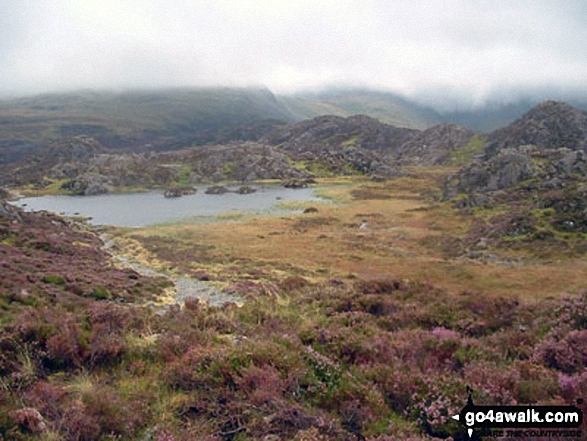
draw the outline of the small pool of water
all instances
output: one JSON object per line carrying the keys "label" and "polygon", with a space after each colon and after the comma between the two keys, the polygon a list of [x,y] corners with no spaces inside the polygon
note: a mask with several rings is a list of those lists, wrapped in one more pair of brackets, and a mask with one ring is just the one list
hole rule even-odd
{"label": "small pool of water", "polygon": [[[129,227],[137,227],[178,221],[191,218],[216,216],[234,212],[243,212],[249,214],[264,214],[277,207],[281,201],[325,201],[317,196],[312,188],[290,189],[278,186],[258,186],[255,193],[244,195],[233,193],[214,195],[205,194],[205,188],[199,188],[197,193],[176,198],[164,198],[162,190],[139,193],[130,193],[89,196],[71,196],[61,195],[23,198],[13,203],[27,211],[38,211],[45,210],[69,216],[82,216],[91,218],[88,222],[98,225],[109,225]],[[227,187],[233,189],[237,187]]]}

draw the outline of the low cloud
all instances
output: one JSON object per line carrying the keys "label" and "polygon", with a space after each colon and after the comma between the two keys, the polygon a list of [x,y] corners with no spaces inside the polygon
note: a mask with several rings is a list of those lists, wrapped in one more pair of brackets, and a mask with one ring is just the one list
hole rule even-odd
{"label": "low cloud", "polygon": [[493,100],[510,101],[544,94],[562,97],[586,96],[584,81],[587,76],[587,52],[583,49],[587,36],[587,8],[582,1],[555,2],[531,0],[512,2],[506,0],[429,2],[424,0],[399,1],[301,0],[290,2],[271,0],[180,0],[172,2],[139,0],[66,0],[26,1],[4,0],[0,3],[0,94],[6,96],[89,88],[130,88],[221,85],[238,86],[263,84],[278,93],[289,93],[334,85],[359,86],[393,91],[440,109],[479,106]]}

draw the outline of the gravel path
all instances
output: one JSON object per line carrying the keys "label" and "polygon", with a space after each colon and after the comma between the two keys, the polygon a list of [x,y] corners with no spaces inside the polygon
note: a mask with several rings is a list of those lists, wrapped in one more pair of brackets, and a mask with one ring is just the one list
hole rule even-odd
{"label": "gravel path", "polygon": [[242,303],[243,299],[237,296],[231,295],[223,292],[209,283],[183,276],[180,277],[162,272],[135,262],[124,256],[120,255],[115,252],[116,245],[109,235],[101,233],[100,237],[104,244],[102,249],[108,253],[120,266],[132,269],[142,275],[152,277],[158,276],[167,278],[173,282],[175,291],[174,296],[176,304],[183,306],[186,300],[192,298],[196,298],[212,306],[222,306],[228,303],[234,303],[238,304]]}

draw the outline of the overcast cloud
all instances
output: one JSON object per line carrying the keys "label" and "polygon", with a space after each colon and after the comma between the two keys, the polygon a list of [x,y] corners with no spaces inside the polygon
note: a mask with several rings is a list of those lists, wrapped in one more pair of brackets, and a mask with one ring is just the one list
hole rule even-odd
{"label": "overcast cloud", "polygon": [[415,0],[395,1],[373,0],[70,0],[0,0],[0,95],[17,95],[84,88],[136,88],[170,86],[263,85],[280,94],[337,85],[346,85],[385,89],[443,108],[480,105],[491,99],[507,101],[523,97],[542,95],[557,97],[587,96],[587,1],[495,0]]}

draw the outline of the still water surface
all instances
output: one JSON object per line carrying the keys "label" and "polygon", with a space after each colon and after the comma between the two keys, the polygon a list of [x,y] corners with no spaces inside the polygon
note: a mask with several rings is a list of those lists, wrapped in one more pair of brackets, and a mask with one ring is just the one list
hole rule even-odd
{"label": "still water surface", "polygon": [[163,191],[153,191],[142,193],[111,194],[91,196],[67,196],[63,195],[23,198],[13,203],[29,211],[45,210],[70,216],[78,215],[91,218],[90,222],[96,224],[135,227],[178,221],[193,218],[210,217],[238,211],[253,214],[269,213],[281,201],[325,201],[316,196],[312,188],[290,189],[277,186],[257,186],[257,192],[246,195],[227,193],[220,195],[209,195],[204,193],[205,189],[201,187],[196,194],[175,198],[164,198]]}

